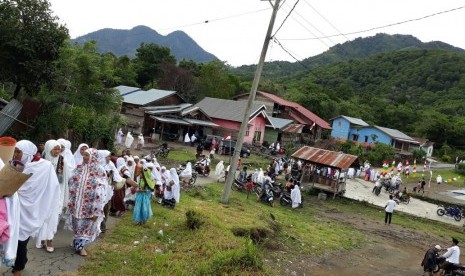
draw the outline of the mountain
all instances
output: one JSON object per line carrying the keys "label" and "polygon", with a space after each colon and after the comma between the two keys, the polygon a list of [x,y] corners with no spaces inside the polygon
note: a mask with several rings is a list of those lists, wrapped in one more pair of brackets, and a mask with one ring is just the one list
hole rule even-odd
{"label": "mountain", "polygon": [[130,57],[134,57],[137,49],[142,42],[147,43],[153,43],[170,48],[172,54],[179,61],[184,59],[188,60],[192,60],[198,63],[203,63],[212,61],[218,58],[204,50],[190,37],[185,33],[181,31],[176,31],[164,36],[152,29],[146,26],[137,26],[129,30],[125,30],[105,28],[73,39],[72,42],[80,44],[93,40],[97,41],[98,51],[102,53],[110,52],[118,56],[126,55]]}
{"label": "mountain", "polygon": [[[409,35],[402,35],[398,34],[394,35],[380,33],[371,37],[359,38],[340,44],[335,45],[323,53],[312,57],[307,58],[299,62],[295,62],[277,61],[266,63],[263,70],[263,78],[272,78],[281,77],[292,75],[299,72],[303,72],[316,67],[350,60],[367,58],[377,54],[382,53],[412,49],[433,49],[446,50],[458,53],[464,54],[465,50],[440,41],[436,41],[425,43],[413,36]],[[256,67],[255,65],[246,65],[231,69],[234,74],[248,78],[253,78]]]}
{"label": "mountain", "polygon": [[443,49],[419,49],[414,47],[400,51],[392,51],[378,54],[362,59],[354,59],[316,67],[304,73],[277,80],[280,86],[284,88],[280,94],[286,99],[297,102],[323,118],[328,119],[343,115],[360,118],[371,124],[397,129],[416,137],[425,137],[439,145],[445,144],[455,147],[463,147],[465,139],[465,72],[465,54]]}

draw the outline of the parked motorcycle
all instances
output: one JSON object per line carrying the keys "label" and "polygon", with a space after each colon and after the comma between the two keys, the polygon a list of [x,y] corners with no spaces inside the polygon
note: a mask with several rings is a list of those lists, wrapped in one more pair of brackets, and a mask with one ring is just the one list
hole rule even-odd
{"label": "parked motorcycle", "polygon": [[447,207],[441,206],[437,208],[437,213],[439,216],[443,216],[445,215],[451,217],[452,217],[457,221],[461,221],[462,217],[462,215],[460,209],[456,207],[450,206]]}
{"label": "parked motorcycle", "polygon": [[156,158],[160,157],[165,158],[167,157],[170,151],[170,150],[167,143],[163,143],[163,144],[156,148],[152,150],[151,155],[152,158]]}
{"label": "parked motorcycle", "polygon": [[266,184],[265,186],[265,190],[263,193],[260,185],[256,185],[254,189],[257,196],[260,200],[261,201],[268,204],[272,207],[274,206],[274,201],[273,192],[268,184]]}
{"label": "parked motorcycle", "polygon": [[248,193],[249,192],[254,188],[256,184],[253,182],[252,181],[252,174],[249,174],[246,179],[246,181],[240,181],[239,179],[235,178],[233,185],[231,186],[232,190],[237,191],[243,191]]}
{"label": "parked motorcycle", "polygon": [[287,206],[292,204],[291,194],[287,192],[283,192],[280,198],[280,205],[283,206]]}

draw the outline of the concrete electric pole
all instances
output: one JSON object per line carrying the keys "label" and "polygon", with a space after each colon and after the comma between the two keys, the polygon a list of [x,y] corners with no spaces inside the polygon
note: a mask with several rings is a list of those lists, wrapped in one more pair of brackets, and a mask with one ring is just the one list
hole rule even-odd
{"label": "concrete electric pole", "polygon": [[252,108],[261,75],[266,55],[270,40],[272,39],[271,35],[276,17],[279,6],[281,0],[276,0],[273,6],[273,10],[263,46],[260,58],[258,63],[249,97],[247,102],[246,111],[240,129],[235,147],[234,154],[230,164],[229,172],[226,179],[222,196],[221,201],[224,204],[228,204],[231,191],[231,187],[233,183],[235,177],[235,173],[237,168],[237,164],[240,154],[242,148],[243,142]]}

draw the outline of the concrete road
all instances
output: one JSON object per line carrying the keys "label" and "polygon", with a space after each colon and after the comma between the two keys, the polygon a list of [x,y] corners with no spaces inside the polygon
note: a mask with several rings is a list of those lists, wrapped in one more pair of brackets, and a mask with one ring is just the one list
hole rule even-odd
{"label": "concrete road", "polygon": [[[389,193],[382,190],[379,196],[376,196],[372,191],[374,183],[368,182],[358,178],[347,181],[345,197],[361,201],[366,201],[377,206],[384,207],[389,198]],[[463,221],[459,222],[455,221],[453,218],[444,216],[438,216],[436,212],[438,206],[434,204],[414,198],[411,199],[409,204],[400,203],[395,209],[393,219],[395,221],[395,211],[401,211],[415,216],[443,222],[458,226],[463,226]],[[380,215],[380,220],[384,220],[384,213]]]}
{"label": "concrete road", "polygon": [[[53,242],[55,249],[54,253],[49,253],[44,249],[37,249],[35,246],[35,240],[31,239],[28,244],[28,262],[25,269],[22,273],[23,276],[59,275],[65,272],[73,272],[77,271],[79,267],[86,258],[76,254],[72,246],[71,245],[73,237],[73,232],[71,231],[63,230],[63,223],[60,223],[58,231]],[[11,276],[11,268],[2,265],[0,268],[0,275]],[[117,218],[109,217],[107,224],[110,232],[115,223]],[[104,238],[104,234],[102,234],[96,241],[98,242],[99,239]],[[92,249],[88,250],[89,254],[92,254]]]}

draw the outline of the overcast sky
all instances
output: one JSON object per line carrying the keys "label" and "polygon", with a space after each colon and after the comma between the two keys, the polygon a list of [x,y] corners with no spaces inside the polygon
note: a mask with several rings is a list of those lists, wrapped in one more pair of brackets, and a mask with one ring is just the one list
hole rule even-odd
{"label": "overcast sky", "polygon": [[[68,28],[73,38],[104,28],[129,29],[138,25],[146,25],[164,36],[176,30],[182,30],[192,38],[205,50],[231,65],[257,64],[272,11],[269,1],[251,0],[95,0],[49,0],[53,11]],[[271,43],[267,55],[266,61],[282,60],[295,61],[286,51],[299,60],[318,54],[337,44],[360,37],[372,36],[381,32],[392,34],[410,34],[425,42],[439,40],[465,49],[465,7],[465,0],[339,0],[300,0],[287,20],[275,36],[286,50],[285,52],[277,43]],[[282,6],[279,10],[273,33],[277,30],[298,0],[281,0]],[[362,33],[346,35],[341,34],[356,32],[404,21],[420,18],[455,8],[461,9],[415,21]],[[329,38],[319,38],[333,35],[339,35]]]}

